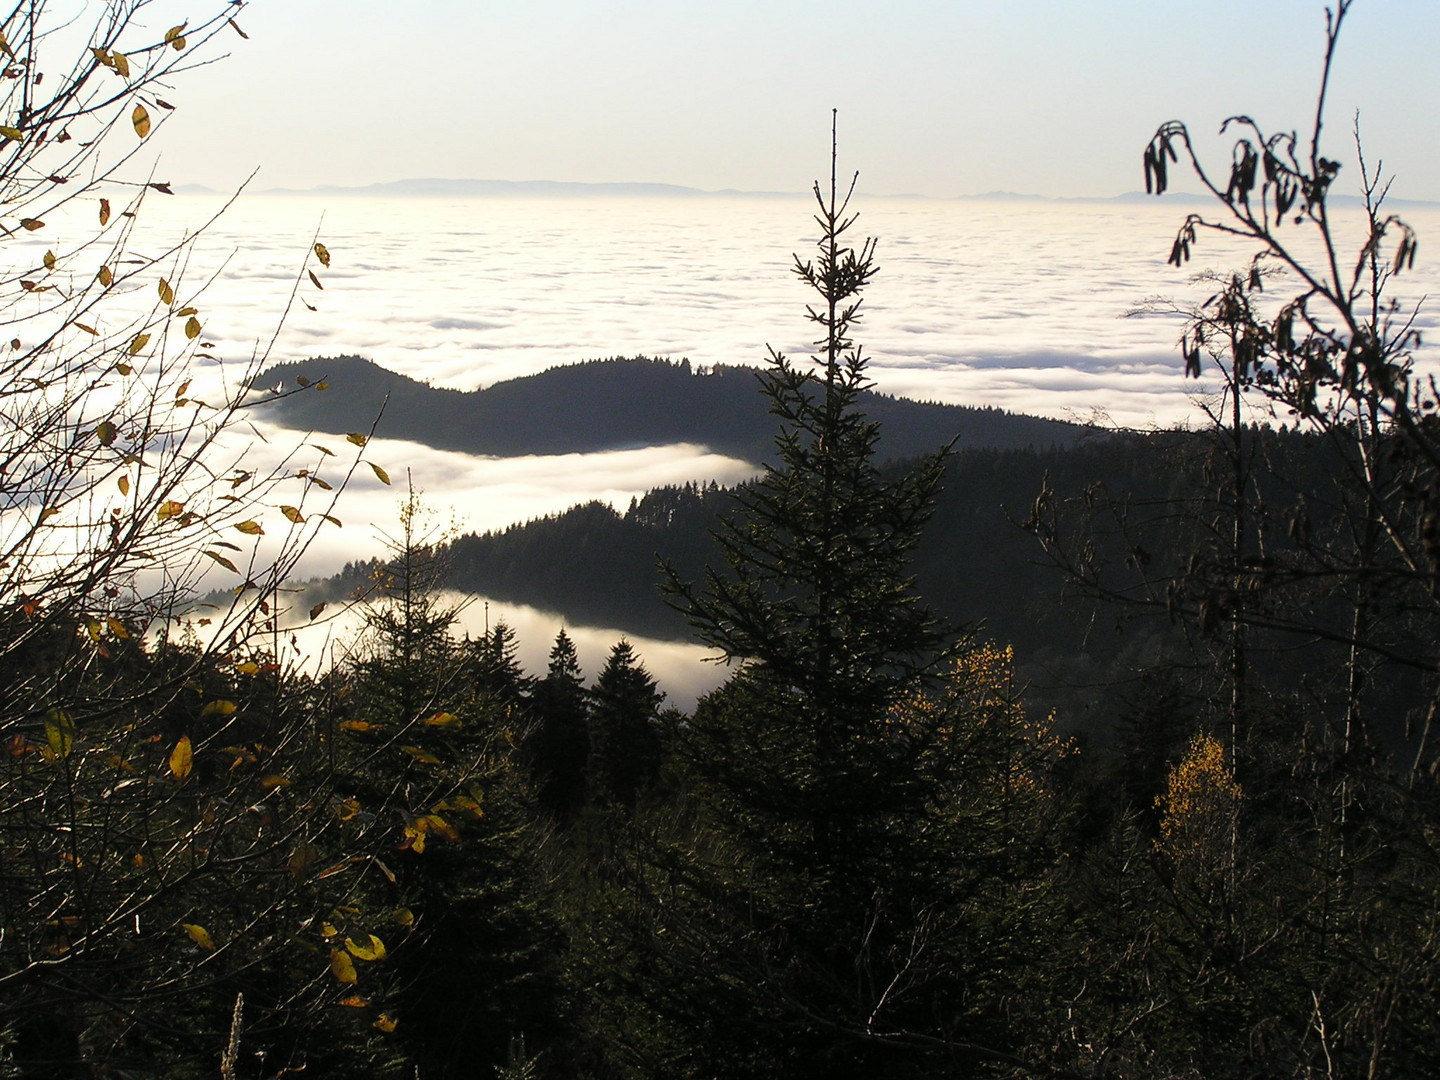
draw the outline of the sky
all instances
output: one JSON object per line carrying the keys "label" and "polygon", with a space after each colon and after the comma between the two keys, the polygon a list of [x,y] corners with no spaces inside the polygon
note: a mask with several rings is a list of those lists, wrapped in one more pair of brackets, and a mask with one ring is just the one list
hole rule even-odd
{"label": "sky", "polygon": [[[476,0],[253,0],[236,17],[250,38],[220,37],[230,58],[177,80],[161,169],[174,181],[230,189],[259,167],[259,189],[362,185],[417,177],[667,183],[707,189],[801,191],[828,163],[830,109],[839,109],[842,160],[862,171],[862,190],[875,194],[962,195],[1000,190],[1051,196],[1106,197],[1141,187],[1140,153],[1159,122],[1183,118],[1223,162],[1229,153],[1214,133],[1225,116],[1248,111],[1269,130],[1303,128],[1310,120],[1323,50],[1324,6],[1319,0],[781,0],[534,0],[523,3]],[[1434,0],[1356,0],[1341,40],[1329,111],[1330,154],[1351,159],[1351,123],[1358,108],[1368,151],[1397,176],[1396,197],[1440,200],[1440,13]]]}

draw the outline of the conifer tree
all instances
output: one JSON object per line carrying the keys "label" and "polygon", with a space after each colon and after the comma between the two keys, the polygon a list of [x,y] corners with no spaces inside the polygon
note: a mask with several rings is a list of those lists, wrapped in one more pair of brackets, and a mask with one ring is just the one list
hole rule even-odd
{"label": "conifer tree", "polygon": [[638,796],[657,779],[660,753],[657,710],[664,697],[628,642],[621,639],[615,646],[591,690],[590,754],[587,772],[591,798],[609,801],[633,811]]}
{"label": "conifer tree", "polygon": [[534,725],[526,741],[526,750],[540,805],[561,820],[570,820],[584,802],[585,771],[590,751],[586,695],[574,643],[562,628],[558,633],[550,654],[546,677],[537,684],[533,697]]}

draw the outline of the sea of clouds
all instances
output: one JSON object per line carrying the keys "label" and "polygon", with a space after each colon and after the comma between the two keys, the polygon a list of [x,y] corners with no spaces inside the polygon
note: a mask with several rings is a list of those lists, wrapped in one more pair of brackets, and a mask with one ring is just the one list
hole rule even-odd
{"label": "sea of clouds", "polygon": [[[792,271],[794,255],[813,257],[814,204],[799,196],[523,197],[383,197],[359,194],[287,195],[246,193],[205,231],[183,261],[166,264],[178,295],[200,308],[209,348],[197,374],[197,388],[255,364],[355,353],[433,385],[468,389],[586,359],[643,354],[710,364],[762,364],[769,346],[792,355],[808,355],[815,330],[803,317],[809,296]],[[1082,202],[860,198],[852,237],[877,236],[880,271],[868,290],[858,332],[879,390],[914,397],[1141,427],[1193,421],[1196,397],[1213,384],[1184,380],[1176,346],[1178,315],[1132,316],[1149,299],[1198,302],[1216,287],[1196,275],[1240,267],[1249,252],[1237,242],[1204,233],[1192,263],[1178,269],[1166,264],[1175,232],[1194,206],[1183,202]],[[381,550],[380,530],[392,530],[406,472],[431,506],[465,530],[499,528],[597,497],[621,508],[651,486],[711,478],[730,484],[749,474],[746,466],[693,445],[551,458],[484,459],[378,439],[366,451],[399,482],[387,487],[362,468],[336,509],[346,528],[321,532],[299,569],[317,575]],[[157,257],[212,218],[226,196],[149,194],[137,220],[136,250]],[[1403,214],[1421,235],[1421,259],[1393,291],[1407,309],[1440,285],[1426,239],[1440,234],[1440,208],[1408,207]],[[228,435],[225,452],[262,466],[296,443],[296,434],[258,423]],[[37,261],[48,244],[63,255],[66,231],[84,235],[85,222],[56,219],[43,235],[23,238]],[[1416,326],[1433,333],[1437,315],[1422,306]],[[1338,228],[1353,248],[1355,214],[1349,211]],[[328,269],[310,252],[316,238],[331,252]],[[155,299],[142,288],[133,296],[137,310]]]}

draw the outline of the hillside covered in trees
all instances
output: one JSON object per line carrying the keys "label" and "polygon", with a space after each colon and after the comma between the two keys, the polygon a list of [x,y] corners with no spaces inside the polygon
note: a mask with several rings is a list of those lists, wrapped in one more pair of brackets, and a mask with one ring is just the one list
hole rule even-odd
{"label": "hillside covered in trees", "polygon": [[[756,368],[720,366],[697,371],[687,362],[640,357],[590,361],[553,369],[470,392],[434,388],[356,357],[340,357],[270,366],[253,381],[258,392],[324,383],[327,391],[317,394],[280,394],[272,401],[255,397],[260,414],[294,428],[342,434],[374,428],[377,435],[414,441],[440,449],[496,456],[575,453],[697,442],[721,453],[757,464],[773,450],[774,420],[758,388]],[[884,458],[910,458],[954,441],[957,447],[1011,447],[1068,445],[1087,433],[1082,425],[982,408],[917,402],[866,391],[862,396],[864,411],[883,425],[879,451]]]}

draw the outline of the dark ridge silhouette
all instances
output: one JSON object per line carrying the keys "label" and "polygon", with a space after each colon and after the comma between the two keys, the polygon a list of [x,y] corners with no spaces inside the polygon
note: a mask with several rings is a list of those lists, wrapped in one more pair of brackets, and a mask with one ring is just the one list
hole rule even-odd
{"label": "dark ridge silhouette", "polygon": [[[693,367],[689,362],[640,357],[585,361],[467,392],[432,387],[353,355],[277,365],[256,380],[256,390],[324,382],[326,389],[255,402],[267,418],[293,428],[338,433],[369,430],[379,414],[378,435],[418,442],[438,449],[497,456],[590,452],[684,443],[703,444],[715,452],[757,463],[770,456],[776,424],[757,388],[756,369],[736,366]],[[881,423],[880,452],[884,459],[902,459],[929,453],[955,439],[956,448],[1013,449],[1072,445],[1091,429],[1078,424],[981,408],[921,402],[870,392],[863,397],[865,415]]]}

